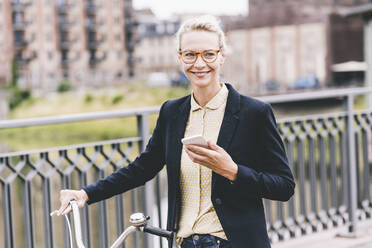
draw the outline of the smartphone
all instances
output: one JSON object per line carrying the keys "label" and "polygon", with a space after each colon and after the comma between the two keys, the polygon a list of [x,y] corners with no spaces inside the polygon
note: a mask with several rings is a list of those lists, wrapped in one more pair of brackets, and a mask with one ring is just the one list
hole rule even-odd
{"label": "smartphone", "polygon": [[201,135],[196,135],[194,136],[186,137],[181,140],[181,142],[185,145],[190,145],[188,144],[201,146],[207,148],[208,148],[208,144],[204,137]]}

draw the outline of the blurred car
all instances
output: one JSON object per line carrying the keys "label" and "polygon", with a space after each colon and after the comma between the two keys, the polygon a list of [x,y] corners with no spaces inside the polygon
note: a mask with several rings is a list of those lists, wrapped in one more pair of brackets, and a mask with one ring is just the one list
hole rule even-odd
{"label": "blurred car", "polygon": [[153,72],[148,75],[147,80],[146,82],[148,86],[155,87],[165,86],[169,86],[171,85],[171,81],[167,73],[163,72]]}
{"label": "blurred car", "polygon": [[171,81],[173,86],[180,86],[187,85],[189,84],[189,80],[188,79],[184,73],[184,72],[181,71],[179,72],[173,77]]}
{"label": "blurred car", "polygon": [[278,82],[271,80],[268,81],[263,84],[263,87],[264,91],[272,92],[277,91],[279,91],[281,86]]}
{"label": "blurred car", "polygon": [[313,89],[320,88],[320,85],[318,80],[316,76],[312,75],[308,76],[304,76],[299,79],[296,81],[295,82],[293,86],[294,89]]}

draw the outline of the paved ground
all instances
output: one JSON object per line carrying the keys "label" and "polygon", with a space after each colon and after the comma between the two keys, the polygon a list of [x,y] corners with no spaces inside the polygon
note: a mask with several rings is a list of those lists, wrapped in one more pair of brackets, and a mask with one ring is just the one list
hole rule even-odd
{"label": "paved ground", "polygon": [[368,221],[359,222],[357,228],[358,232],[356,237],[339,237],[338,234],[342,233],[346,233],[346,227],[335,229],[317,234],[310,235],[300,238],[292,240],[286,241],[282,243],[273,244],[271,248],[372,248],[372,220],[366,220]]}

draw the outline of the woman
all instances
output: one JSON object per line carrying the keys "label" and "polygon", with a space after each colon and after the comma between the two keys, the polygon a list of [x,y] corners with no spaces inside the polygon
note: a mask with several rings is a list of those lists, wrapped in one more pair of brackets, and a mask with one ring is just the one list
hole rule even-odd
{"label": "woman", "polygon": [[[225,36],[216,19],[210,16],[204,16],[189,20],[182,24],[177,34],[179,57],[179,61],[192,86],[192,94],[182,98],[165,102],[161,108],[155,129],[145,151],[129,165],[118,170],[106,178],[86,187],[79,191],[71,190],[61,190],[59,215],[61,214],[71,199],[77,199],[80,208],[86,203],[90,204],[137,187],[152,179],[166,164],[168,179],[168,218],[167,229],[176,232],[176,241],[182,248],[211,247],[257,248],[270,247],[266,226],[262,198],[286,201],[293,195],[295,186],[292,174],[289,168],[283,144],[278,133],[274,117],[270,106],[252,98],[240,95],[231,85],[220,82],[219,73],[226,57]],[[182,146],[181,138],[201,134],[208,140],[208,147],[189,145]]]}

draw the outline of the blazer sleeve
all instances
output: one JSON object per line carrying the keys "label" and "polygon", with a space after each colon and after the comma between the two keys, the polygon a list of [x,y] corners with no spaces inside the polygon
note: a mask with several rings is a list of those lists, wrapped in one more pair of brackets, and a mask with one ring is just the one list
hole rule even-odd
{"label": "blazer sleeve", "polygon": [[165,102],[160,109],[158,120],[152,135],[146,147],[145,151],[140,154],[135,160],[128,165],[117,170],[105,178],[83,188],[86,192],[89,198],[87,203],[89,204],[103,200],[124,192],[144,184],[156,176],[158,172],[162,169],[165,163],[163,131],[164,127],[164,107],[166,104]]}
{"label": "blazer sleeve", "polygon": [[259,153],[257,161],[258,165],[254,166],[238,165],[238,172],[236,180],[233,182],[233,186],[237,187],[249,197],[253,197],[264,198],[274,200],[285,201],[289,200],[294,193],[295,184],[293,176],[288,164],[288,162],[284,146],[278,131],[274,115],[270,105],[264,103],[259,124],[260,132],[258,144],[260,144]]}

